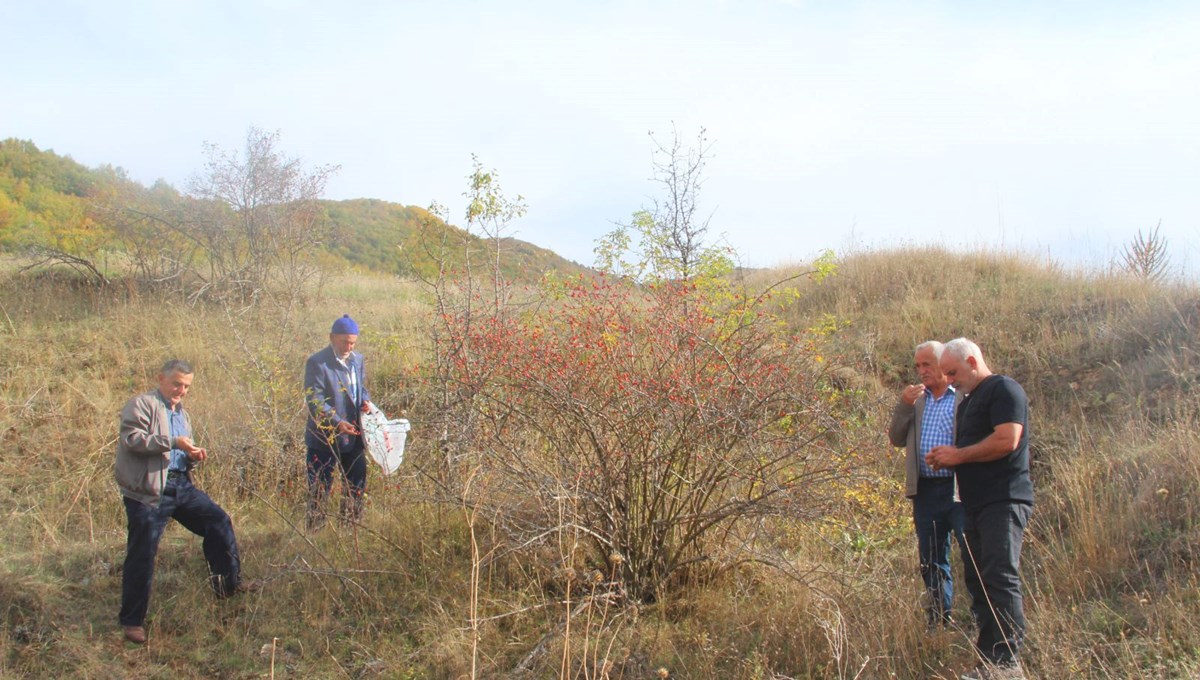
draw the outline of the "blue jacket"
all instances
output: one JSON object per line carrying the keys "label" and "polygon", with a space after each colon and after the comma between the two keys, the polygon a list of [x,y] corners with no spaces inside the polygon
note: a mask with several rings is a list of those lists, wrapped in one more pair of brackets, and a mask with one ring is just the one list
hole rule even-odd
{"label": "blue jacket", "polygon": [[[306,362],[304,381],[306,405],[308,412],[304,443],[310,448],[332,451],[349,452],[362,448],[362,436],[334,435],[334,429],[342,420],[347,420],[360,427],[361,407],[364,402],[370,401],[370,396],[365,386],[365,373],[362,355],[353,351],[347,359],[349,370],[337,360],[331,347],[327,346],[309,357]],[[350,380],[350,370],[354,371],[354,381],[358,389],[354,389]]]}

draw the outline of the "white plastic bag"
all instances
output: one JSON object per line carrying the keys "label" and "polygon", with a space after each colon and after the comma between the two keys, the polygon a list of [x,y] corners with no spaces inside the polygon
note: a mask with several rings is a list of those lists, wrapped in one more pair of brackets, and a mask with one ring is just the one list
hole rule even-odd
{"label": "white plastic bag", "polygon": [[364,442],[369,455],[381,468],[385,475],[393,474],[403,462],[406,439],[411,423],[406,419],[389,420],[386,415],[372,403],[368,411],[362,414],[361,423]]}

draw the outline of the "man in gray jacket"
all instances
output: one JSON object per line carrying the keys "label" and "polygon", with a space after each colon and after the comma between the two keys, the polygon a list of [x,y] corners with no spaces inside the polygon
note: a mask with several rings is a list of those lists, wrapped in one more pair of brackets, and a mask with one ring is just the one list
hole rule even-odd
{"label": "man in gray jacket", "polygon": [[930,341],[917,345],[914,358],[916,371],[921,383],[904,388],[895,407],[888,437],[894,446],[906,448],[906,495],[913,500],[914,528],[918,538],[920,571],[928,593],[928,623],[931,628],[949,624],[953,593],[953,581],[949,557],[951,533],[957,538],[961,550],[964,545],[964,510],[958,498],[956,480],[952,469],[934,470],[925,463],[925,456],[931,449],[954,441],[956,408],[963,398],[951,385],[939,366],[943,346],[941,342]]}
{"label": "man in gray jacket", "polygon": [[238,549],[229,515],[191,482],[190,469],[207,458],[207,451],[193,443],[190,419],[181,402],[191,387],[194,370],[188,362],[176,359],[167,362],[158,374],[158,389],[132,398],[121,411],[115,470],[116,480],[122,495],[128,522],[127,552],[123,570],[122,603],[119,618],[126,639],[139,645],[146,641],[145,620],[149,601],[155,559],[160,539],[168,522],[173,518],[190,531],[202,537],[202,548],[210,570],[212,586],[220,599],[257,587],[258,583],[241,581]]}

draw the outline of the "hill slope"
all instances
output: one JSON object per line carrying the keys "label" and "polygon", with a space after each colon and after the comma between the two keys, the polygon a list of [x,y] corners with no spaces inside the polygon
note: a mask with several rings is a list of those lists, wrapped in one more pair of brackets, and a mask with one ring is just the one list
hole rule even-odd
{"label": "hill slope", "polygon": [[[801,284],[799,298],[787,312],[796,324],[828,315],[839,327],[834,339],[848,368],[893,387],[911,379],[911,350],[919,341],[967,336],[1002,359],[995,368],[1019,377],[1031,397],[1056,410],[1071,409],[1102,419],[1147,414],[1164,417],[1194,393],[1200,377],[1200,293],[1190,284],[1156,284],[1125,275],[1074,271],[1012,253],[983,252],[957,253],[933,247],[859,253],[843,259],[836,274],[819,285]],[[786,275],[786,271],[756,273],[757,281]]]}
{"label": "hill slope", "polygon": [[[459,228],[446,223],[423,208],[403,205],[375,199],[354,199],[341,201],[324,201],[323,205],[334,226],[335,239],[328,247],[329,251],[351,265],[374,271],[410,276],[432,277],[439,267],[436,259],[444,254],[453,266],[462,265],[464,252],[470,248],[476,261],[491,249],[491,245]],[[501,240],[501,269],[509,279],[533,282],[549,271],[576,273],[584,268],[559,256],[551,251],[521,240],[505,238]]]}
{"label": "hill slope", "polygon": [[[52,247],[83,255],[124,248],[107,228],[99,213],[115,201],[144,202],[149,205],[186,200],[173,188],[161,182],[149,189],[129,180],[122,170],[108,166],[91,169],[51,150],[41,150],[31,141],[8,139],[0,142],[0,250],[15,252],[34,246]],[[418,207],[401,205],[372,198],[341,201],[321,201],[336,236],[325,245],[327,263],[404,276],[430,276],[437,272],[434,253],[456,266],[462,263],[467,251],[485,252],[488,244]],[[501,267],[506,276],[519,281],[533,282],[549,271],[579,272],[584,268],[532,243],[506,238],[501,243]],[[156,191],[154,201],[147,195]]]}

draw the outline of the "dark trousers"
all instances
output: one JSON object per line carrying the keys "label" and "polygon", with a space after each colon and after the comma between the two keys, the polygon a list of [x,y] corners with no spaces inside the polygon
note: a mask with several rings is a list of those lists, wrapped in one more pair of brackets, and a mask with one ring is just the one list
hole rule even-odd
{"label": "dark trousers", "polygon": [[979,626],[977,649],[984,661],[1001,665],[1015,663],[1026,627],[1019,573],[1020,554],[1024,532],[1033,508],[1026,503],[999,502],[966,511],[965,534],[969,551],[965,566],[966,584],[973,598],[973,611]]}
{"label": "dark trousers", "polygon": [[355,449],[343,451],[335,451],[323,448],[308,448],[307,459],[307,472],[309,487],[309,498],[308,507],[310,524],[316,519],[324,516],[324,502],[330,493],[335,467],[341,470],[344,482],[343,486],[344,494],[341,507],[343,517],[359,520],[362,510],[362,501],[366,483],[367,471],[366,452],[360,443]]}
{"label": "dark trousers", "polygon": [[202,538],[202,548],[209,567],[213,587],[219,596],[231,595],[239,584],[240,560],[231,520],[228,515],[201,490],[193,486],[189,478],[185,475],[167,481],[163,489],[159,507],[153,507],[126,497],[124,502],[128,523],[127,552],[123,570],[122,604],[119,619],[122,626],[143,626],[148,607],[155,560],[160,540],[167,523],[173,518],[190,531]]}
{"label": "dark trousers", "polygon": [[951,534],[955,537],[960,547],[965,548],[964,527],[964,513],[961,503],[954,501],[954,481],[952,477],[939,478],[923,478],[919,480],[918,493],[913,499],[913,512],[914,526],[918,541],[920,571],[927,591],[928,601],[928,621],[930,625],[946,624],[950,622],[953,594],[953,579],[950,561]]}

